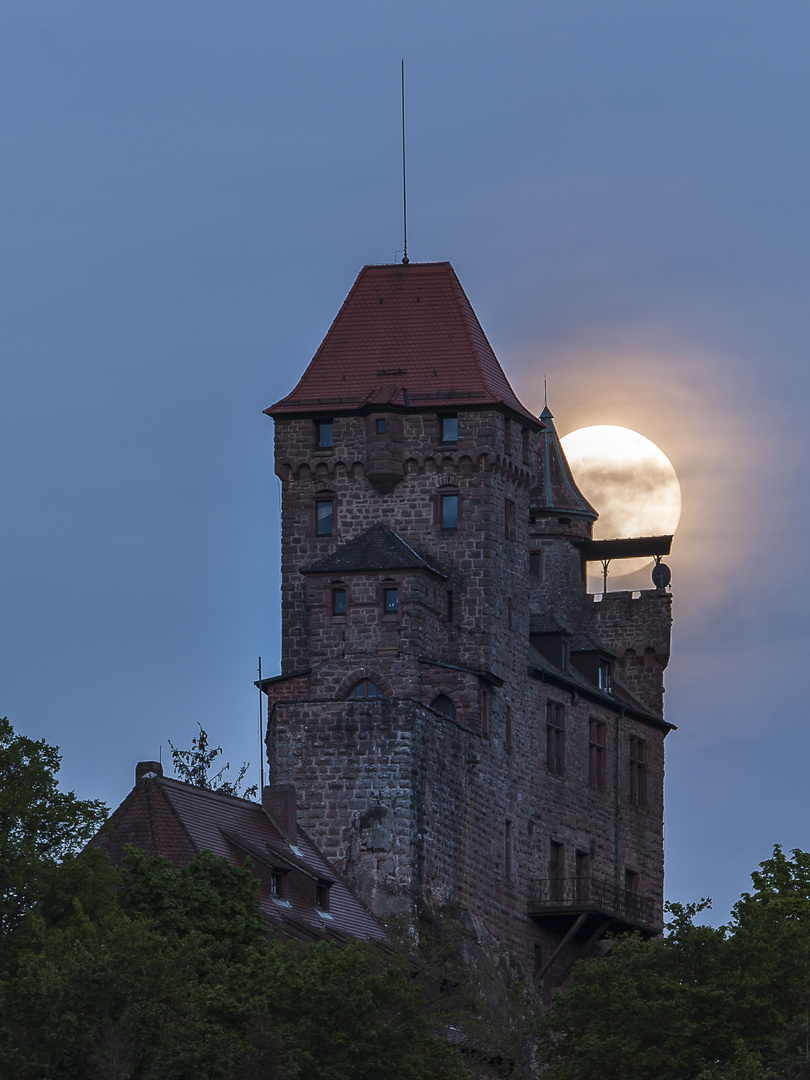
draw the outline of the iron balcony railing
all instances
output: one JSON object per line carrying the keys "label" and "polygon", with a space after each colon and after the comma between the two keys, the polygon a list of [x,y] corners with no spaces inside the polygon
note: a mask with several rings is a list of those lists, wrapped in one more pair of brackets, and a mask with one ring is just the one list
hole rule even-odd
{"label": "iron balcony railing", "polygon": [[596,910],[619,917],[627,922],[647,926],[653,925],[653,902],[651,898],[617,887],[615,883],[597,877],[548,879],[537,882],[530,901],[530,910],[571,908],[581,911]]}

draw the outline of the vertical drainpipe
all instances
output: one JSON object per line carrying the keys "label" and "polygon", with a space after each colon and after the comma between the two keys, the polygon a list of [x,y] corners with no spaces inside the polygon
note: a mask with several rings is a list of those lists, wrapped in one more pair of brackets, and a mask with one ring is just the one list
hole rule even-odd
{"label": "vertical drainpipe", "polygon": [[622,843],[621,822],[621,792],[622,788],[621,779],[621,720],[624,714],[624,708],[616,714],[615,729],[615,773],[616,777],[615,790],[615,867],[617,891],[617,900],[621,895],[622,886],[621,865],[621,847]]}

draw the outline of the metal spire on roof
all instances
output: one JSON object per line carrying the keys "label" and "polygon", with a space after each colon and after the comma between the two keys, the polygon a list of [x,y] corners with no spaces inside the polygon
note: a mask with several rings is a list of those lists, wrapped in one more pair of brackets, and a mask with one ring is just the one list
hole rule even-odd
{"label": "metal spire on roof", "polygon": [[404,252],[401,262],[405,265],[409,264],[409,260],[407,248],[407,208],[406,185],[406,164],[405,141],[405,95],[404,72],[404,57],[401,62],[401,108],[402,130],[402,163],[403,185],[403,215],[404,237]]}

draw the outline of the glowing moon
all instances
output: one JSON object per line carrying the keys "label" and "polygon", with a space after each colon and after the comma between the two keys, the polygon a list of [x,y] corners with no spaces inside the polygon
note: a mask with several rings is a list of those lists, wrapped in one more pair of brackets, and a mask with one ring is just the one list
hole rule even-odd
{"label": "glowing moon", "polygon": [[[583,494],[600,514],[594,529],[594,538],[606,539],[673,534],[680,519],[682,502],[680,485],[674,467],[660,448],[644,436],[630,429],[609,425],[599,425],[576,430],[563,437],[561,443],[577,484]],[[651,559],[614,560],[610,566],[610,576],[625,576],[650,564]]]}

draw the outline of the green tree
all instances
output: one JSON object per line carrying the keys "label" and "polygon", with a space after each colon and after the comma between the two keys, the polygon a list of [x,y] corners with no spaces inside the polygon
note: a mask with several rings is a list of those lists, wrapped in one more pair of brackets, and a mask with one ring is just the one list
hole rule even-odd
{"label": "green tree", "polygon": [[222,753],[222,747],[210,747],[207,732],[199,725],[199,735],[193,738],[191,750],[178,750],[169,739],[175,774],[180,780],[198,787],[214,790],[227,795],[248,798],[255,798],[258,792],[258,785],[254,784],[250,786],[241,795],[241,786],[249,767],[250,762],[243,762],[234,781],[222,781],[223,774],[230,769],[230,762],[226,763],[215,773],[211,775],[211,769],[215,761]]}
{"label": "green tree", "polygon": [[[132,851],[121,869],[105,876],[96,851],[59,866],[46,898],[27,914],[11,937],[18,940],[13,962],[0,969],[0,1075],[29,1080],[44,1078],[190,1080],[375,1080],[383,1075],[409,1080],[465,1080],[459,1055],[433,1033],[437,1025],[429,985],[406,963],[373,946],[267,942],[259,917],[255,878],[248,868],[238,869],[208,852],[182,867]],[[64,907],[70,887],[76,890],[70,911]]]}
{"label": "green tree", "polygon": [[793,1080],[810,1077],[807,1018],[810,999],[810,854],[797,850],[788,856],[778,847],[752,876],[754,888],[736,903],[729,925],[718,929],[695,924],[695,915],[706,905],[668,905],[669,919],[665,938],[644,942],[638,936],[615,940],[607,959],[578,963],[572,987],[556,997],[543,1019],[544,1080],[711,1080],[722,1077],[737,1080]]}
{"label": "green tree", "polygon": [[101,826],[107,815],[107,809],[101,801],[78,799],[73,792],[60,792],[56,779],[61,760],[58,749],[42,740],[34,740],[16,734],[6,717],[0,720],[0,934],[7,934],[16,927],[27,909],[35,902],[46,885],[51,871],[85,843]]}

